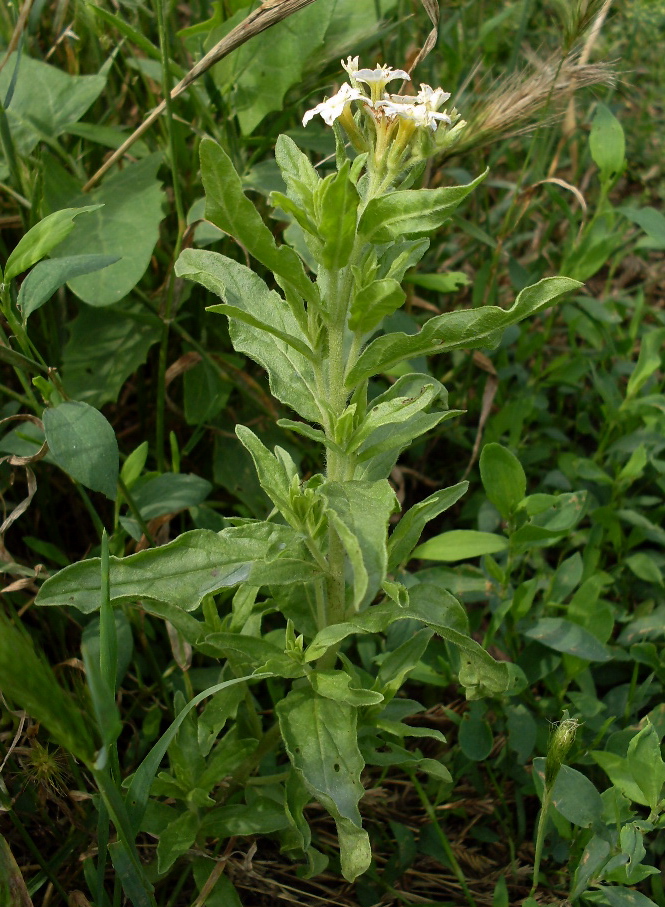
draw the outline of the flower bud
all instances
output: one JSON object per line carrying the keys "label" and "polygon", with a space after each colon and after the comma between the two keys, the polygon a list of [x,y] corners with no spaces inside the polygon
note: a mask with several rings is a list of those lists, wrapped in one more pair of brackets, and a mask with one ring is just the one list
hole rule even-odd
{"label": "flower bud", "polygon": [[580,724],[577,720],[568,717],[568,713],[564,711],[564,718],[554,728],[550,738],[546,760],[545,771],[545,790],[551,790],[562,766],[565,761],[574,741],[577,729]]}

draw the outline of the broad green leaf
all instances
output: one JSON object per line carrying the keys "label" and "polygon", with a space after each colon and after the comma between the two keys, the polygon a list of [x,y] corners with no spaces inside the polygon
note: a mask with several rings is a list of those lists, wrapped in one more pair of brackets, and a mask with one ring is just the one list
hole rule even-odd
{"label": "broad green leaf", "polygon": [[580,282],[563,276],[544,279],[520,292],[513,306],[506,310],[496,306],[485,306],[480,308],[450,312],[430,319],[417,334],[394,333],[381,336],[370,343],[348,375],[346,381],[348,387],[352,388],[362,381],[380,373],[391,369],[405,359],[457,349],[491,348],[499,344],[503,329],[549,306],[562,295],[581,286]]}
{"label": "broad green leaf", "polygon": [[[196,281],[224,298],[228,305],[216,306],[211,310],[229,315],[231,337],[236,349],[250,356],[262,365],[268,373],[272,392],[279,399],[290,406],[305,419],[316,422],[321,421],[322,415],[314,394],[315,380],[310,355],[304,356],[300,348],[308,348],[306,340],[291,309],[281,296],[268,288],[259,276],[244,266],[215,252],[201,250],[187,249],[180,256],[176,264],[176,275]],[[249,313],[261,326],[250,325],[236,317],[238,309]]]}
{"label": "broad green leaf", "polygon": [[41,655],[38,655],[26,633],[20,631],[0,612],[0,686],[5,696],[26,712],[46,729],[57,744],[89,766],[93,763],[96,746],[93,741],[89,720],[83,720],[87,713],[78,707],[72,696],[61,687],[53,672]]}
{"label": "broad green leaf", "polygon": [[346,161],[339,171],[327,177],[317,189],[317,199],[319,212],[318,223],[318,231],[323,243],[321,254],[323,267],[333,270],[343,269],[348,262],[355,243],[357,212],[359,201],[358,191],[349,176],[350,162]]}
{"label": "broad green leaf", "polygon": [[661,249],[665,248],[665,215],[653,207],[647,206],[639,209],[635,209],[628,207],[622,207],[618,209],[624,216],[641,227],[647,235],[648,240],[642,240],[641,245],[647,245],[648,248],[656,248]]}
{"label": "broad green leaf", "polygon": [[634,889],[621,886],[599,886],[599,890],[607,900],[612,907],[657,907],[655,902],[638,891]]}
{"label": "broad green leaf", "polygon": [[279,277],[288,282],[310,303],[316,303],[316,289],[305,273],[302,263],[296,252],[288,246],[276,246],[273,235],[261,218],[252,202],[245,196],[241,181],[230,159],[219,145],[206,137],[201,144],[200,152],[202,177],[206,195],[206,217],[216,226],[237,239],[255,258]]}
{"label": "broad green leaf", "polygon": [[357,333],[371,333],[379,326],[385,317],[392,314],[401,307],[405,300],[406,294],[397,281],[391,278],[385,278],[374,281],[361,289],[353,298],[350,308],[349,327]]}
{"label": "broad green leaf", "polygon": [[417,544],[425,525],[457,502],[467,490],[469,483],[465,481],[437,492],[415,505],[404,514],[390,536],[388,547],[389,556],[388,569],[392,571],[408,560]]}
{"label": "broad green leaf", "polygon": [[529,521],[511,534],[511,545],[529,547],[540,544],[548,544],[563,535],[567,535],[579,522],[585,511],[587,496],[586,490],[557,495],[535,494],[524,498],[520,505],[528,515]]}
{"label": "broad green leaf", "polygon": [[594,835],[587,845],[575,871],[574,882],[570,895],[571,900],[576,900],[589,887],[593,880],[599,877],[610,855],[610,843],[596,835]]}
{"label": "broad green leaf", "polygon": [[193,474],[173,473],[165,473],[161,475],[153,475],[137,480],[132,489],[132,497],[143,518],[149,520],[171,513],[175,513],[202,503],[212,490],[211,483],[199,476]]}
{"label": "broad green leaf", "polygon": [[592,633],[575,623],[564,618],[551,618],[545,617],[540,619],[523,632],[525,636],[538,641],[549,648],[578,657],[590,662],[605,662],[611,659],[611,654],[607,649]]}
{"label": "broad green leaf", "polygon": [[[4,278],[6,283],[38,262],[64,241],[74,229],[75,225],[74,219],[81,214],[95,212],[101,205],[87,205],[89,206],[67,208],[54,212],[43,219],[23,235],[7,260]],[[89,227],[91,218],[86,219],[86,226]]]}
{"label": "broad green leaf", "polygon": [[312,795],[327,809],[336,822],[340,843],[342,872],[347,881],[352,881],[368,868],[371,858],[369,840],[362,827],[358,804],[365,792],[359,777],[364,766],[357,742],[356,709],[345,703],[337,702],[320,696],[312,690],[304,688],[292,691],[278,703],[276,709],[282,734],[291,763]]}
{"label": "broad green leaf", "polygon": [[89,254],[40,261],[30,272],[22,283],[18,295],[17,304],[21,311],[25,322],[30,314],[40,308],[57,290],[71,279],[75,277],[102,269],[116,262],[118,258],[113,256]]}
{"label": "broad green leaf", "polygon": [[57,248],[57,257],[64,257],[87,253],[104,254],[119,259],[116,263],[96,272],[71,279],[67,284],[77,296],[89,305],[96,307],[108,306],[123,299],[139,281],[147,269],[159,236],[159,227],[163,217],[164,192],[157,178],[157,171],[162,162],[161,154],[154,154],[109,175],[99,187],[80,199],[104,205],[78,224],[66,240]]}
{"label": "broad green leaf", "polygon": [[157,847],[158,871],[163,874],[169,870],[178,857],[182,856],[194,843],[200,824],[200,819],[195,812],[187,811],[179,816],[164,829],[159,838]]}
{"label": "broad green leaf", "polygon": [[590,150],[593,159],[600,171],[601,180],[605,182],[615,179],[623,171],[625,164],[625,139],[623,129],[620,123],[607,106],[598,103],[592,124],[589,139]]}
{"label": "broad green leaf", "polygon": [[435,189],[400,190],[372,199],[368,204],[360,220],[358,231],[369,241],[377,244],[420,234],[430,234],[441,226],[470,192],[486,177],[488,170],[465,186],[444,187]]}
{"label": "broad green leaf", "polygon": [[462,716],[462,721],[458,730],[458,738],[460,747],[464,755],[472,761],[481,762],[487,759],[494,745],[494,740],[492,730],[488,722],[481,713],[475,710],[471,710]]}
{"label": "broad green leaf", "polygon": [[387,566],[387,527],[390,516],[398,507],[394,492],[387,480],[376,482],[327,482],[320,486],[318,493],[324,501],[328,517],[338,533],[351,562],[354,578],[352,602],[355,608],[360,609],[372,601],[385,577]]}
{"label": "broad green leaf", "polygon": [[[106,81],[106,74],[71,76],[62,68],[50,65],[29,57],[22,53],[13,96],[6,112],[12,140],[19,154],[24,156],[31,153],[40,140],[49,143],[67,130],[67,126],[79,120],[103,91]],[[12,54],[0,73],[0,98],[5,101],[17,60],[17,54]]]}
{"label": "broad green leaf", "polygon": [[664,585],[664,577],[654,557],[645,551],[641,551],[624,559],[625,563],[636,577],[644,581],[662,586]]}
{"label": "broad green leaf", "polygon": [[[63,384],[69,396],[98,408],[109,402],[115,402],[125,381],[146,361],[150,347],[159,340],[162,334],[162,322],[157,316],[145,311],[142,305],[121,303],[101,310],[82,305],[79,315],[68,325],[69,339],[63,350]],[[89,342],[94,336],[94,343]]]}
{"label": "broad green leaf", "polygon": [[223,808],[210,811],[203,819],[201,823],[201,832],[207,836],[217,838],[227,838],[233,836],[268,835],[288,827],[289,821],[285,811],[284,806],[262,796],[249,805],[241,804],[224,805]]}
{"label": "broad green leaf", "polygon": [[603,751],[591,751],[589,754],[606,773],[615,787],[630,800],[641,805],[648,806],[645,796],[640,787],[635,781],[627,759],[615,753]]}
{"label": "broad green leaf", "polygon": [[[240,47],[214,68],[213,75],[220,89],[225,95],[234,86],[234,107],[244,136],[251,134],[268,113],[282,109],[285,96],[290,87],[300,84],[307,59],[315,56],[318,65],[318,51],[321,47],[333,10],[333,3],[321,8],[315,7],[305,8],[274,24],[266,32],[254,36],[252,41]],[[229,23],[224,24],[211,32],[206,46],[212,47],[226,32]],[[241,14],[246,15],[250,8],[246,7]]]}
{"label": "broad green leaf", "polygon": [[95,491],[100,491],[113,501],[116,497],[119,468],[119,454],[117,442],[113,428],[99,411],[83,402],[65,402],[54,408],[48,408],[43,415],[44,429],[50,452],[55,462],[75,480]]}
{"label": "broad green leaf", "polygon": [[480,458],[479,464],[482,482],[487,496],[505,520],[510,516],[526,494],[526,476],[520,462],[511,451],[497,443],[489,443],[484,446]]}
{"label": "broad green leaf", "polygon": [[384,698],[381,693],[359,687],[351,687],[352,679],[345,671],[333,670],[318,670],[310,672],[307,677],[314,691],[323,697],[334,701],[346,703],[354,707],[362,707],[380,704]]}
{"label": "broad green leaf", "polygon": [[665,781],[665,764],[662,758],[659,736],[651,723],[647,720],[645,726],[634,736],[629,745],[627,755],[628,766],[635,782],[642,792],[651,810],[655,812],[662,795],[663,785]]}
{"label": "broad green leaf", "polygon": [[[246,582],[255,585],[276,581],[289,582],[288,573],[271,576],[270,569],[283,554],[285,548],[296,548],[300,537],[288,527],[258,522],[252,524],[228,528],[218,534],[204,529],[185,532],[173,541],[161,547],[142,551],[124,558],[111,557],[111,600],[117,602],[147,599],[170,603],[188,611],[195,610],[205,595]],[[99,608],[100,562],[97,557],[67,567],[44,582],[35,603],[41,605],[72,605],[87,614]]]}
{"label": "broad green leaf", "polygon": [[454,644],[460,652],[459,681],[464,687],[468,699],[473,700],[485,696],[516,692],[521,687],[523,680],[520,670],[508,662],[498,662],[479,644],[468,635],[468,625],[466,615],[460,603],[451,595],[442,591],[439,587],[426,583],[422,583],[409,589],[409,605],[401,611],[402,616],[422,621],[444,639]]}
{"label": "broad green leaf", "polygon": [[[559,813],[574,824],[584,828],[602,824],[603,816],[603,802],[599,793],[594,785],[586,776],[569,766],[562,764],[556,778],[552,792],[552,803]],[[545,766],[546,759],[539,757],[534,760],[534,768],[541,780],[544,780]]]}
{"label": "broad green leaf", "polygon": [[412,552],[412,557],[427,560],[433,560],[445,562],[453,562],[495,553],[508,549],[508,541],[505,537],[491,533],[472,530],[451,530],[426,541]]}

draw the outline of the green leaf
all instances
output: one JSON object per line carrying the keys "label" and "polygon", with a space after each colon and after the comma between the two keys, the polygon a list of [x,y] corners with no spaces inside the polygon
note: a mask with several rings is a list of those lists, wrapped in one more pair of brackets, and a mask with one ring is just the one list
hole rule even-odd
{"label": "green leaf", "polygon": [[349,557],[354,574],[353,593],[353,606],[358,610],[371,602],[386,576],[387,562],[387,527],[390,516],[398,507],[394,492],[387,479],[376,482],[349,481],[345,482],[327,482],[319,487],[318,493],[324,500],[328,517],[338,533]]}
{"label": "green leaf", "polygon": [[[111,601],[119,602],[145,598],[172,604],[191,612],[198,607],[204,596],[245,582],[259,586],[266,582],[289,582],[290,561],[286,562],[286,572],[277,574],[275,568],[285,549],[297,549],[300,537],[288,527],[258,522],[247,525],[228,528],[218,534],[204,529],[185,532],[173,541],[159,548],[142,551],[124,558],[111,557]],[[99,608],[100,562],[97,557],[69,566],[45,581],[39,592],[36,603],[43,606],[70,605],[87,614]]]}
{"label": "green leaf", "polygon": [[391,278],[376,280],[364,287],[355,294],[350,307],[349,328],[358,333],[371,333],[380,325],[385,317],[392,314],[401,307],[404,302],[406,295],[398,282]]}
{"label": "green leaf", "polygon": [[474,710],[464,714],[458,732],[458,738],[461,750],[466,757],[472,761],[480,762],[486,760],[495,744],[491,728],[488,722],[484,719],[479,711]]}
{"label": "green leaf", "polygon": [[630,400],[637,394],[648,380],[661,366],[663,355],[663,344],[665,340],[665,328],[651,329],[642,339],[637,363],[628,381],[626,392],[626,399]]}
{"label": "green leaf", "polygon": [[83,402],[66,402],[44,411],[43,418],[44,429],[50,452],[55,462],[75,480],[95,491],[100,491],[113,501],[116,497],[119,468],[119,454],[117,442],[113,429],[104,416],[97,410]]}
{"label": "green leaf", "polygon": [[612,752],[592,751],[589,754],[606,773],[615,787],[630,800],[641,805],[649,806],[641,789],[634,779],[626,758]]}
{"label": "green leaf", "polygon": [[403,190],[390,193],[370,200],[360,220],[358,230],[369,242],[380,243],[421,234],[430,234],[441,226],[464,199],[486,176],[487,170],[468,185],[433,189]]}
{"label": "green leaf", "polygon": [[349,705],[322,697],[312,690],[300,689],[291,691],[276,707],[280,727],[290,761],[310,792],[331,814],[336,823],[340,844],[342,872],[347,881],[352,881],[369,867],[371,856],[369,840],[362,827],[358,804],[365,792],[360,777],[364,764],[357,743],[356,709]]}
{"label": "green leaf", "polygon": [[642,580],[656,585],[663,586],[664,582],[663,575],[653,556],[646,552],[640,551],[626,558],[625,563],[635,576]]}
{"label": "green leaf", "polygon": [[317,190],[320,214],[318,221],[318,231],[323,243],[321,253],[323,266],[334,271],[345,267],[348,262],[355,243],[357,212],[359,201],[358,192],[349,175],[351,161],[347,160],[339,171],[325,178]]}
{"label": "green leaf", "polygon": [[598,103],[592,124],[589,139],[589,144],[592,157],[600,171],[601,181],[606,182],[616,179],[624,169],[625,163],[625,138],[621,124],[606,105]]}
{"label": "green leaf", "polygon": [[167,730],[154,745],[132,777],[125,799],[128,820],[135,837],[141,827],[149,797],[150,790],[160,764],[180,727],[192,710],[206,698],[215,694],[228,687],[254,680],[264,679],[273,675],[265,673],[256,675],[239,677],[216,684],[193,697],[180,711]]}
{"label": "green leaf", "polygon": [[657,907],[654,901],[642,894],[638,891],[620,886],[599,886],[599,889],[612,907]]}
{"label": "green leaf", "polygon": [[651,723],[647,720],[646,724],[632,739],[628,747],[627,758],[629,769],[635,782],[643,793],[647,803],[652,811],[656,811],[660,800],[665,779],[665,764],[662,759],[659,736]]}
{"label": "green leaf", "polygon": [[[585,828],[603,824],[603,802],[599,793],[591,781],[584,774],[562,763],[552,791],[552,803],[559,813],[575,825]],[[544,757],[539,757],[534,760],[534,768],[540,778],[544,780],[545,764]]]}
{"label": "green leaf", "polygon": [[398,647],[387,654],[380,663],[375,685],[379,689],[387,696],[391,698],[396,695],[409,673],[416,668],[421,658],[425,652],[434,632],[429,628],[423,628],[415,633]]}
{"label": "green leaf", "polygon": [[413,551],[412,557],[427,560],[433,560],[445,562],[452,562],[494,553],[508,549],[508,541],[505,537],[491,533],[472,530],[451,530],[428,540]]}
{"label": "green leaf", "polygon": [[[13,143],[21,156],[28,156],[40,141],[51,143],[61,134],[67,130],[67,126],[79,120],[102,92],[106,82],[106,74],[78,76],[69,75],[64,69],[30,58],[24,52],[21,56],[17,80],[14,87],[14,93],[6,113]],[[17,60],[17,54],[11,54],[0,74],[0,98],[5,101]]]}
{"label": "green leaf", "polygon": [[300,203],[305,214],[310,216],[314,214],[312,199],[313,194],[322,180],[306,155],[302,152],[291,138],[283,134],[277,137],[275,148],[275,158],[288,189],[289,198]]}
{"label": "green leaf", "polygon": [[[259,362],[268,372],[272,393],[308,421],[321,422],[322,415],[313,391],[315,380],[311,360],[312,353],[291,309],[281,296],[268,288],[259,276],[244,266],[215,252],[201,250],[187,249],[180,256],[176,264],[176,275],[197,281],[226,300],[227,305],[212,307],[212,310],[229,316],[231,337],[235,348]],[[237,317],[241,310],[252,316],[256,323],[251,326]],[[303,349],[307,350],[307,356],[303,355]]]}
{"label": "green leaf", "polygon": [[441,637],[456,646],[460,653],[459,680],[464,687],[468,699],[473,700],[488,695],[509,694],[518,690],[523,681],[520,670],[511,664],[494,660],[485,649],[469,636],[466,614],[458,601],[450,594],[431,584],[421,583],[409,589],[409,606],[401,610],[402,616],[418,620],[430,627]]}
{"label": "green leaf", "polygon": [[[333,10],[331,4],[323,8],[314,7],[302,9],[287,18],[272,25],[268,31],[254,36],[247,45],[243,45],[213,69],[214,77],[222,93],[227,94],[233,85],[234,95],[234,108],[244,135],[250,135],[269,112],[281,110],[286,92],[301,81],[306,62],[314,56],[318,64],[318,56]],[[220,39],[228,27],[227,22],[211,33],[207,43],[211,46]],[[249,6],[242,12],[249,13]]]}
{"label": "green leaf", "polygon": [[343,702],[354,707],[362,707],[380,704],[385,699],[381,693],[359,687],[351,687],[352,679],[345,671],[333,670],[318,670],[310,672],[307,677],[314,691],[324,698],[339,702]]}
{"label": "green leaf", "polygon": [[388,547],[389,556],[388,568],[391,572],[410,559],[413,550],[417,545],[423,529],[426,524],[452,506],[463,496],[468,488],[468,482],[465,481],[437,492],[415,505],[404,514],[390,536]]}
{"label": "green leaf", "polygon": [[[158,317],[145,311],[143,305],[121,303],[101,310],[82,305],[77,317],[68,324],[69,339],[63,350],[63,383],[68,394],[77,400],[85,402],[98,408],[109,402],[115,402],[125,381],[145,362],[150,347],[159,340],[162,334],[162,323]],[[94,343],[89,342],[94,336]]]}
{"label": "green leaf", "polygon": [[349,388],[353,388],[362,381],[382,372],[388,371],[405,359],[457,349],[491,348],[498,345],[504,328],[516,323],[550,305],[562,295],[581,286],[580,282],[563,276],[544,279],[520,292],[513,306],[507,310],[494,306],[486,306],[475,309],[449,312],[429,320],[418,334],[391,333],[380,337],[371,342],[347,376],[346,383]]}
{"label": "green leaf", "polygon": [[331,647],[351,635],[358,633],[362,634],[382,632],[394,621],[402,616],[400,608],[392,602],[386,602],[374,606],[360,614],[355,615],[350,619],[341,623],[328,626],[318,632],[305,652],[305,661],[310,662],[318,659]]}
{"label": "green leaf", "polygon": [[153,475],[137,480],[132,489],[132,497],[143,518],[149,520],[168,514],[173,514],[202,503],[212,490],[212,484],[201,477],[193,474],[173,473],[165,473],[161,475]]}
{"label": "green leaf", "polygon": [[140,280],[149,265],[159,234],[159,227],[163,217],[164,193],[157,178],[157,171],[162,162],[161,154],[153,154],[108,176],[98,188],[79,200],[97,203],[104,206],[76,225],[70,237],[57,248],[57,257],[65,257],[87,253],[104,254],[118,259],[116,263],[90,274],[73,278],[67,283],[71,290],[88,305],[102,307],[115,303],[124,298]]}
{"label": "green leaf", "polygon": [[482,482],[487,496],[497,509],[504,519],[508,518],[514,511],[526,494],[526,476],[524,470],[519,461],[511,451],[497,443],[489,443],[484,446],[481,454],[479,463]]}
{"label": "green leaf", "polygon": [[[90,205],[82,207],[71,207],[54,212],[43,219],[23,235],[7,260],[4,278],[6,283],[49,254],[55,247],[61,244],[74,229],[75,225],[74,219],[82,214],[96,211],[101,205]],[[90,218],[86,218],[86,226],[90,225]]]}
{"label": "green leaf", "polygon": [[575,871],[574,882],[570,895],[572,901],[576,900],[589,887],[593,880],[599,877],[610,855],[610,843],[596,835],[594,835],[587,845]]}
{"label": "green leaf", "polygon": [[84,721],[84,711],[77,706],[72,696],[61,687],[52,670],[41,656],[36,653],[34,647],[26,633],[20,631],[0,612],[0,686],[6,697],[12,700],[45,728],[57,744],[89,766],[93,763],[95,749],[88,721]]}
{"label": "green leaf", "polygon": [[251,430],[245,426],[237,425],[236,430],[237,437],[252,457],[261,486],[282,513],[290,513],[291,509],[289,502],[290,486],[290,479],[283,462],[267,449]]}
{"label": "green leaf", "polygon": [[17,304],[22,313],[24,322],[35,311],[41,307],[57,290],[71,279],[81,275],[100,270],[116,262],[118,258],[113,256],[92,254],[53,259],[39,262],[31,271],[22,283],[18,295]]}
{"label": "green leaf", "polygon": [[575,623],[564,618],[549,618],[545,617],[536,621],[534,625],[523,631],[525,636],[538,641],[549,648],[578,657],[590,662],[605,662],[611,659],[611,654],[607,649],[592,633]]}
{"label": "green leaf", "polygon": [[206,196],[206,218],[216,226],[237,239],[255,258],[279,277],[291,284],[304,299],[313,304],[317,301],[316,289],[305,273],[301,260],[292,248],[284,245],[277,247],[273,235],[263,222],[254,205],[244,194],[241,181],[229,157],[217,143],[205,137],[200,146],[201,170]]}
{"label": "green leaf", "polygon": [[160,835],[157,847],[158,873],[164,873],[168,871],[176,860],[190,849],[194,842],[201,822],[195,812],[187,811],[166,826]]}
{"label": "green leaf", "polygon": [[255,835],[268,835],[288,827],[289,821],[283,805],[270,800],[265,797],[261,797],[249,805],[241,804],[224,805],[221,809],[212,810],[203,819],[201,826],[201,833],[207,836],[217,838],[226,838],[236,835],[246,836]]}

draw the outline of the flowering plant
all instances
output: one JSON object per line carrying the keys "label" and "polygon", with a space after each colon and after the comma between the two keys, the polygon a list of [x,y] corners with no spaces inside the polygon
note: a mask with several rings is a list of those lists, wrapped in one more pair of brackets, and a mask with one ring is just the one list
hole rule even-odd
{"label": "flowering plant", "polygon": [[[280,428],[321,444],[326,456],[322,471],[305,477],[285,447],[269,450],[249,427],[237,425],[236,434],[249,453],[273,509],[262,519],[229,518],[221,531],[196,529],[159,548],[110,561],[110,601],[134,603],[165,618],[196,651],[220,659],[221,682],[183,705],[169,740],[195,722],[188,745],[203,767],[189,783],[183,743],[170,746],[171,774],[161,772],[152,789],[179,802],[160,836],[160,872],[196,839],[234,833],[224,811],[231,796],[236,824],[241,811],[245,829],[279,832],[284,850],[308,858],[310,872],[320,871],[326,860],[314,846],[303,810],[313,797],[334,817],[338,832],[342,873],[350,881],[368,868],[372,854],[359,809],[363,765],[401,765],[450,781],[445,765],[404,744],[406,737],[430,736],[445,744],[440,732],[414,728],[403,721],[418,705],[394,698],[436,634],[447,642],[450,667],[469,697],[508,695],[521,687],[520,671],[505,662],[497,662],[470,636],[466,613],[451,593],[407,568],[424,527],[463,496],[467,482],[439,490],[407,511],[388,532],[400,507],[389,478],[399,456],[413,441],[460,412],[449,409],[446,389],[430,372],[413,369],[415,358],[454,350],[496,347],[504,328],[547,307],[579,282],[554,276],[521,291],[511,308],[488,306],[435,315],[413,335],[387,329],[387,320],[406,300],[401,281],[426,253],[430,237],[486,175],[462,186],[412,189],[426,159],[456,142],[465,125],[454,108],[441,110],[450,95],[424,84],[413,97],[386,93],[387,84],[410,75],[386,66],[363,70],[355,57],[343,63],[350,82],[304,115],[305,124],[318,114],[337,131],[336,166],[322,176],[288,136],[278,138],[275,154],[287,192],[272,192],[271,203],[295,224],[296,245],[279,245],[248,197],[227,153],[211,139],[203,139],[200,151],[207,219],[233,238],[274,277],[270,283],[235,258],[209,250],[185,249],[176,264],[177,275],[194,281],[223,299],[208,310],[227,316],[233,346],[265,368],[273,395],[298,417],[279,419]],[[43,584],[37,603],[74,605],[88,612],[98,606],[98,562],[91,560],[69,567]],[[245,781],[282,740],[287,756],[286,768],[262,794],[248,788],[238,803]],[[140,769],[129,789],[132,828],[142,828],[150,786]],[[250,685],[268,679],[274,707],[260,715]],[[355,645],[358,636],[374,640],[373,653],[360,661]],[[194,720],[193,709],[208,694],[211,704]],[[155,771],[166,745],[148,760]],[[345,151],[342,129],[352,145],[351,157]],[[230,604],[223,593],[235,589]]]}

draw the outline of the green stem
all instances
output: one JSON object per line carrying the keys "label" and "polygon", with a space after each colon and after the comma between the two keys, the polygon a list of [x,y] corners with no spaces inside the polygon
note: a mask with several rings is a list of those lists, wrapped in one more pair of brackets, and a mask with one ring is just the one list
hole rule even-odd
{"label": "green stem", "polygon": [[538,887],[539,874],[548,816],[551,803],[552,793],[552,788],[544,788],[542,804],[537,828],[532,886],[530,893],[530,897],[534,895]]}

